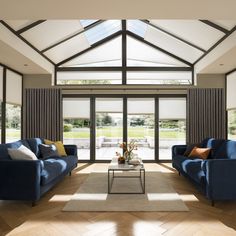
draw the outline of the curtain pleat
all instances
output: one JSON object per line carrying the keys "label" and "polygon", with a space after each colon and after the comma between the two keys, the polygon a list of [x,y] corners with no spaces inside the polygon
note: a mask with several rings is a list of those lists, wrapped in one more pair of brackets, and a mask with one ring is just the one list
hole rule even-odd
{"label": "curtain pleat", "polygon": [[204,138],[208,138],[209,137],[226,139],[226,115],[225,98],[225,94],[223,89],[189,89],[188,91],[187,114],[188,112],[187,119],[187,142],[188,144],[201,142]]}
{"label": "curtain pleat", "polygon": [[37,137],[44,138],[56,141],[57,140],[62,140],[62,98],[61,89],[26,89],[24,95],[24,106],[23,119],[24,123],[23,138],[33,138]]}

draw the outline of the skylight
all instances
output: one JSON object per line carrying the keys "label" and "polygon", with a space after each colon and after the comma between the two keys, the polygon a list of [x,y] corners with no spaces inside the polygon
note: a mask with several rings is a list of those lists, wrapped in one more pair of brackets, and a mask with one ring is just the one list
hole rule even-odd
{"label": "skylight", "polygon": [[108,20],[88,30],[84,33],[87,39],[90,44],[93,44],[118,31],[121,30],[121,21],[119,20]]}
{"label": "skylight", "polygon": [[84,28],[96,22],[98,20],[85,19],[87,20],[80,20],[80,22],[83,27]]}

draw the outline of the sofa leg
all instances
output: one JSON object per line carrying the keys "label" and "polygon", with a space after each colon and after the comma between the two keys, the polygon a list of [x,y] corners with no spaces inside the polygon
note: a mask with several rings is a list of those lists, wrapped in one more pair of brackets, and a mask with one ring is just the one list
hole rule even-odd
{"label": "sofa leg", "polygon": [[32,207],[35,207],[36,205],[36,201],[32,201],[31,204]]}
{"label": "sofa leg", "polygon": [[214,207],[215,205],[215,204],[214,200],[211,200],[211,206]]}
{"label": "sofa leg", "polygon": [[179,171],[178,173],[179,177],[181,175]]}
{"label": "sofa leg", "polygon": [[71,170],[69,173],[69,176],[71,176]]}

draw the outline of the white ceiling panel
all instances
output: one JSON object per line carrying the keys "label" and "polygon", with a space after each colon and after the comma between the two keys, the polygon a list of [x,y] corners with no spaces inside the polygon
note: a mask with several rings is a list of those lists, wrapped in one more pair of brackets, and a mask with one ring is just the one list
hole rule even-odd
{"label": "white ceiling panel", "polygon": [[144,43],[140,42],[137,40],[133,38],[128,36],[127,39],[127,50],[128,66],[141,66],[139,65],[145,66],[149,61],[149,66],[165,66],[169,67],[176,66],[182,67],[187,66],[187,65],[171,57],[164,53],[149,46]]}
{"label": "white ceiling panel", "polygon": [[50,59],[56,63],[60,63],[59,62],[64,60],[64,59],[68,58],[73,55],[90,47],[90,45],[85,35],[83,34],[79,34],[79,35],[49,50],[45,52],[45,55],[49,57]]}
{"label": "white ceiling panel", "polygon": [[151,23],[177,36],[206,50],[208,49],[220,39],[220,38],[224,36],[224,33],[208,25],[197,20],[151,20]]}
{"label": "white ceiling panel", "polygon": [[47,21],[42,23],[26,31],[22,34],[23,37],[37,48],[40,50],[42,50],[53,44],[66,38],[82,30],[83,28],[79,20],[49,20]]}
{"label": "white ceiling panel", "polygon": [[228,30],[231,30],[235,25],[236,27],[236,21],[234,20],[210,20],[214,23],[217,24],[222,27]]}
{"label": "white ceiling panel", "polygon": [[32,24],[32,23],[36,21],[30,20],[6,20],[5,22],[16,31],[21,29],[27,26],[28,25]]}
{"label": "white ceiling panel", "polygon": [[121,66],[121,36],[118,37],[100,46],[93,49],[86,53],[85,53],[78,57],[62,65],[61,67],[67,67],[88,66],[93,66],[94,64],[98,66]]}
{"label": "white ceiling panel", "polygon": [[203,52],[186,44],[186,43],[180,41],[162,32],[157,30],[154,28],[150,26],[148,28],[146,33],[144,39],[153,44],[177,56],[191,63],[195,62],[203,53]]}

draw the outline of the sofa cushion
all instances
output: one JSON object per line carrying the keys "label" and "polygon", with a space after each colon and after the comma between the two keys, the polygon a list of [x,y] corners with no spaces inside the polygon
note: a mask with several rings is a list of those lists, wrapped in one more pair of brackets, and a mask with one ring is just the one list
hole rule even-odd
{"label": "sofa cushion", "polygon": [[215,154],[218,149],[219,148],[220,148],[223,143],[227,141],[223,139],[215,139],[211,138],[213,139],[209,139],[207,143],[206,148],[211,148],[211,151],[209,155],[208,159],[213,159],[215,158]]}
{"label": "sofa cushion", "polygon": [[43,142],[44,141],[40,138],[30,138],[32,139],[27,139],[28,145],[29,143],[30,148],[35,154],[37,157],[37,158],[41,158],[41,156],[39,148],[39,144],[42,144]]}
{"label": "sofa cushion", "polygon": [[6,144],[7,148],[11,148],[16,149],[20,147],[22,145],[23,145],[29,149],[30,149],[30,147],[27,141],[25,140],[20,140],[15,142],[9,143]]}
{"label": "sofa cushion", "polygon": [[49,158],[45,160],[43,160],[44,165],[43,169],[41,173],[41,185],[45,185],[49,183],[65,172],[67,168],[67,164],[64,160],[56,158]]}
{"label": "sofa cushion", "polygon": [[173,156],[172,161],[175,167],[177,167],[178,170],[183,170],[182,165],[183,162],[188,159],[188,158],[182,155],[175,155],[177,156]]}
{"label": "sofa cushion", "polygon": [[72,168],[76,165],[77,161],[77,157],[73,156],[62,157],[58,157],[54,156],[56,157],[51,157],[47,159],[43,160],[44,165],[43,169],[41,173],[41,185],[45,185],[49,183],[58,177],[62,175],[67,173],[72,170]]}
{"label": "sofa cushion", "polygon": [[39,147],[42,158],[48,158],[52,156],[58,156],[58,152],[56,146],[52,144],[51,145],[43,144],[39,144]]}
{"label": "sofa cushion", "polygon": [[11,159],[16,160],[38,160],[38,159],[34,153],[28,148],[23,145],[19,146],[21,147],[15,148],[8,148],[8,152],[11,158]]}
{"label": "sofa cushion", "polygon": [[202,148],[194,147],[192,151],[191,152],[188,157],[192,158],[193,159],[205,159],[203,160],[207,159],[210,153],[211,149],[209,148]]}
{"label": "sofa cushion", "polygon": [[215,152],[214,155],[214,159],[235,159],[236,155],[236,141],[228,140],[226,141],[221,145],[220,146]]}
{"label": "sofa cushion", "polygon": [[182,164],[182,168],[185,173],[193,180],[197,183],[202,184],[204,184],[205,178],[205,174],[203,170],[202,169],[202,163],[205,162],[201,159],[196,159],[192,160],[190,159],[186,159]]}
{"label": "sofa cushion", "polygon": [[56,142],[49,140],[45,139],[44,141],[46,145],[47,143],[47,145],[54,144],[56,146],[59,156],[67,156],[67,154],[64,147],[63,143],[60,141],[54,141]]}
{"label": "sofa cushion", "polygon": [[191,144],[187,146],[186,150],[183,155],[187,157],[189,156],[192,151],[195,147],[200,147],[200,144],[198,143],[196,144]]}

